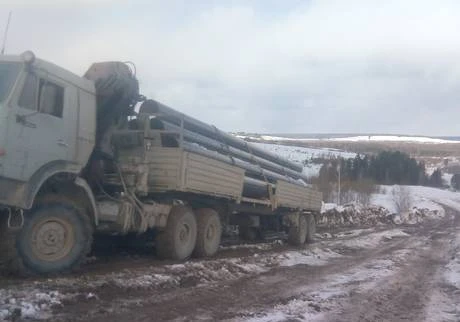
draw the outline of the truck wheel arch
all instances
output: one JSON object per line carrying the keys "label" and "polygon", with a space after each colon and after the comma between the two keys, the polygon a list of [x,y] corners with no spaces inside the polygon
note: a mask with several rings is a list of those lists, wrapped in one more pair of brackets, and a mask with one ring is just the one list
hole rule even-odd
{"label": "truck wheel arch", "polygon": [[95,198],[89,185],[86,180],[78,176],[79,169],[76,169],[75,164],[71,164],[64,162],[57,162],[53,164],[49,164],[36,172],[28,183],[24,195],[24,209],[30,209],[39,197],[42,190],[50,181],[59,176],[65,177],[69,178],[58,185],[62,185],[62,191],[66,196],[75,201],[82,201],[95,226],[98,224],[98,212]]}
{"label": "truck wheel arch", "polygon": [[76,165],[68,162],[62,161],[54,161],[45,165],[35,172],[25,185],[23,203],[24,203],[23,208],[27,209],[31,208],[38,194],[44,185],[53,177],[59,175],[67,175],[76,176],[80,170]]}

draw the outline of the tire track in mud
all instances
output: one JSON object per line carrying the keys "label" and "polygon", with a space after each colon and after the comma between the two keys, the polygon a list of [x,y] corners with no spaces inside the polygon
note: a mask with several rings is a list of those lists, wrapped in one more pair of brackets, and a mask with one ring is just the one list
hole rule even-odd
{"label": "tire track in mud", "polygon": [[[421,251],[414,259],[404,264],[404,266],[393,275],[380,281],[375,288],[365,292],[353,292],[343,309],[325,316],[322,321],[426,321],[426,307],[430,300],[430,294],[440,287],[437,275],[442,267],[448,263],[451,251],[450,242],[455,236],[456,230],[460,225],[460,215],[450,208],[446,208],[447,219],[423,229],[419,234],[428,236],[426,249]],[[444,320],[440,317],[437,321]],[[458,315],[456,320],[460,320]]]}
{"label": "tire track in mud", "polygon": [[113,321],[126,321],[132,313],[132,308],[128,303],[135,303],[140,306],[136,311],[136,321],[151,321],[153,316],[156,320],[176,320],[187,316],[186,320],[202,319],[206,320],[239,319],[245,317],[239,313],[245,310],[255,311],[262,310],[300,295],[294,291],[301,285],[304,289],[307,285],[314,285],[320,280],[326,279],[330,275],[340,273],[382,256],[387,256],[393,252],[401,249],[407,242],[407,238],[389,240],[380,248],[355,252],[353,256],[347,256],[330,262],[323,266],[309,266],[303,265],[273,268],[269,272],[241,278],[235,281],[227,281],[203,287],[196,287],[168,290],[164,292],[156,290],[132,290],[127,294],[98,294],[102,302],[110,305],[104,308],[99,303],[99,309],[95,309],[92,304],[72,306],[67,305],[63,316],[56,316],[56,320],[68,320],[69,316],[79,316],[79,320],[90,321],[98,321],[106,315]]}
{"label": "tire track in mud", "polygon": [[[452,220],[447,219],[427,222],[422,225],[397,227],[409,232],[412,236],[389,240],[372,249],[348,250],[342,258],[333,259],[322,266],[299,265],[291,267],[271,267],[268,272],[247,274],[232,280],[216,281],[203,285],[197,285],[196,281],[184,280],[182,284],[172,287],[137,288],[132,286],[127,289],[106,285],[96,289],[97,300],[79,297],[72,301],[65,302],[63,307],[55,309],[52,321],[99,321],[106,318],[112,321],[126,321],[135,316],[137,321],[168,320],[230,320],[239,321],[255,315],[251,312],[263,312],[278,305],[283,305],[294,299],[304,297],[307,290],[319,288],[332,276],[340,274],[379,259],[391,257],[395,253],[410,246],[412,242],[419,243],[420,239],[432,236],[435,241],[443,236],[443,230],[454,226]],[[271,249],[242,250],[244,254],[233,250],[226,250],[219,259],[231,258],[236,255],[252,258],[254,254],[263,257],[276,256],[290,250],[301,251],[297,248],[282,246],[276,246]],[[336,242],[341,240],[345,241],[372,235],[393,228],[387,226],[386,228],[376,227],[371,231],[364,232],[349,238],[345,235],[330,244],[330,240],[318,243],[312,247],[331,248],[343,252]],[[377,306],[384,300],[389,301],[400,294],[382,289],[381,294],[375,293],[373,305]],[[163,266],[141,258],[140,263],[127,264],[127,267],[135,268],[140,265],[141,272],[151,267],[157,268]],[[340,298],[344,311],[355,300],[359,303],[360,292],[353,292],[349,299]],[[100,264],[95,271],[104,272],[109,275],[117,271],[117,267],[103,270]],[[402,302],[410,292],[409,288],[398,298]],[[217,265],[218,261],[212,259],[194,262],[213,263]],[[412,283],[426,276],[422,275],[413,276]],[[88,267],[89,280],[96,278]],[[72,286],[63,288],[73,288],[77,292],[79,287]],[[90,290],[82,287],[83,292]]]}

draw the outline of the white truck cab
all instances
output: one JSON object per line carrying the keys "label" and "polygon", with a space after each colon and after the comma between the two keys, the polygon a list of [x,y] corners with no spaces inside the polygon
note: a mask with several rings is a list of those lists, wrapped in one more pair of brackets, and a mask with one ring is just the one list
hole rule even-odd
{"label": "white truck cab", "polygon": [[94,83],[53,64],[36,58],[32,52],[28,51],[19,56],[0,56],[0,204],[27,209],[31,207],[34,196],[44,180],[58,172],[79,173],[86,164],[94,146],[96,127],[96,100]]}

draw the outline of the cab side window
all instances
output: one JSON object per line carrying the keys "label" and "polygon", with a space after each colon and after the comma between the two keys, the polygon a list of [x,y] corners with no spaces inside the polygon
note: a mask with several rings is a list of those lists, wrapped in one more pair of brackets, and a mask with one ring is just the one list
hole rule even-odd
{"label": "cab side window", "polygon": [[62,118],[63,114],[64,98],[64,88],[50,81],[40,78],[33,74],[29,74],[26,79],[18,103],[21,107]]}
{"label": "cab side window", "polygon": [[58,117],[62,118],[63,112],[64,88],[51,82],[40,79],[39,90],[39,111],[42,113],[49,114]]}

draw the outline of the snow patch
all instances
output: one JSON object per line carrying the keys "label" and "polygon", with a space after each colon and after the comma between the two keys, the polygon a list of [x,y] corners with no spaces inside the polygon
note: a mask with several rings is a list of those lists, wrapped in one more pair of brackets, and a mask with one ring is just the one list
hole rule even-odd
{"label": "snow patch", "polygon": [[[412,207],[423,209],[427,209],[434,212],[435,211],[444,213],[443,205],[449,206],[460,211],[460,193],[436,188],[419,186],[401,186],[409,191]],[[391,212],[396,213],[396,209],[393,195],[393,191],[399,186],[380,186],[380,192],[372,195],[370,204],[383,207],[387,209]]]}
{"label": "snow patch", "polygon": [[278,256],[278,260],[280,260],[279,265],[288,267],[298,265],[306,265],[319,266],[324,265],[331,259],[341,257],[343,256],[329,249],[312,248],[314,249],[307,249],[309,250],[287,252],[283,254]]}
{"label": "snow patch", "polygon": [[272,309],[264,312],[249,312],[250,317],[246,319],[238,319],[238,321],[259,322],[304,321],[320,321],[327,320],[327,313],[331,311],[338,311],[342,306],[341,302],[345,301],[350,291],[357,292],[364,292],[375,288],[379,280],[393,274],[397,262],[406,260],[406,258],[412,254],[409,250],[395,255],[387,259],[378,259],[354,268],[348,271],[330,276],[324,281],[320,281],[315,285],[311,285],[306,289],[301,287],[295,292],[299,295],[287,303],[275,305]]}
{"label": "snow patch", "polygon": [[17,316],[27,319],[44,319],[49,317],[50,312],[53,307],[62,305],[63,300],[72,295],[64,295],[57,291],[45,291],[29,288],[16,292],[14,288],[10,289],[4,289],[0,290],[0,316],[0,320],[5,320]]}
{"label": "snow patch", "polygon": [[331,244],[332,245],[354,249],[369,248],[374,248],[384,241],[390,240],[394,238],[401,238],[411,236],[400,229],[393,229],[386,231],[378,232],[371,234],[351,239],[332,241]]}
{"label": "snow patch", "polygon": [[451,241],[452,247],[455,251],[449,263],[446,265],[444,273],[444,278],[449,284],[454,286],[460,290],[460,230],[455,239]]}

